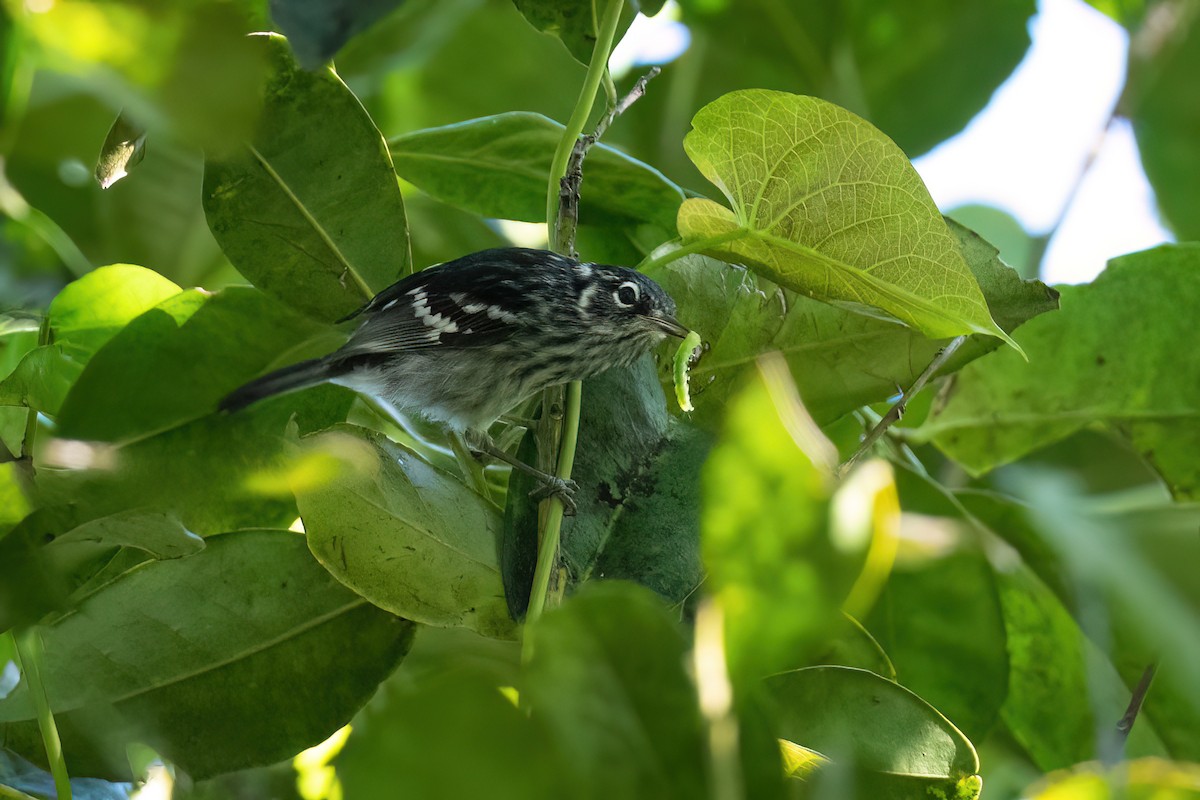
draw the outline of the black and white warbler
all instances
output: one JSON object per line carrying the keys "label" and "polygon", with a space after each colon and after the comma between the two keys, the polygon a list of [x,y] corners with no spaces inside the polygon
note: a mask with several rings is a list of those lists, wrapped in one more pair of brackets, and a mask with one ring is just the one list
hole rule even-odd
{"label": "black and white warbler", "polygon": [[408,276],[384,290],[346,320],[360,316],[364,319],[344,346],[329,355],[283,368],[242,386],[221,400],[220,409],[233,412],[263,398],[325,382],[346,386],[404,411],[414,412],[466,435],[469,445],[537,476],[543,483],[540,495],[558,494],[569,504],[575,485],[522,464],[492,444],[486,431],[500,416],[537,391],[556,384],[585,379],[615,367],[628,366],[667,336],[685,337],[689,331],[674,319],[675,303],[656,282],[629,268],[579,262],[547,251],[511,248],[480,251]]}

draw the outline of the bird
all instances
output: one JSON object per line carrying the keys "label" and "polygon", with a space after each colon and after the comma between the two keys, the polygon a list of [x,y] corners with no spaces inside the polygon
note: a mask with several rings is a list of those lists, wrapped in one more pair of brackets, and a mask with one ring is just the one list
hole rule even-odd
{"label": "bird", "polygon": [[494,445],[487,432],[492,424],[522,401],[547,387],[594,376],[615,367],[626,367],[668,337],[686,337],[689,330],[675,319],[676,303],[659,284],[632,268],[579,261],[547,250],[510,247],[481,251],[405,276],[339,322],[360,320],[347,342],[332,353],[273,371],[232,391],[219,402],[219,409],[230,414],[265,398],[327,382],[344,386],[400,411],[416,413],[454,433],[462,434],[472,450],[493,456],[529,474],[540,483],[533,497],[558,496],[570,512],[577,485],[527,465]]}

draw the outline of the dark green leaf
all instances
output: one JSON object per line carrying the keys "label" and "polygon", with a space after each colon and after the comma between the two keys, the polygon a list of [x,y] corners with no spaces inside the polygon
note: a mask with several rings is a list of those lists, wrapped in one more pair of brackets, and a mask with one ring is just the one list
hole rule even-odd
{"label": "dark green leaf", "polygon": [[892,573],[883,592],[866,623],[895,665],[897,680],[939,710],[974,741],[981,741],[996,721],[1006,693],[1008,670],[1004,622],[991,568],[981,552],[963,551],[944,557],[899,564]]}
{"label": "dark green leaf", "polygon": [[[487,217],[535,222],[545,222],[545,198],[553,154],[564,130],[561,124],[541,115],[528,112],[514,112],[406,134],[388,140],[397,173],[438,199]],[[601,143],[590,149],[585,163],[579,217],[585,223],[614,226],[650,222],[671,230],[684,193],[657,170]]]}
{"label": "dark green leaf", "polygon": [[685,241],[711,240],[704,252],[734,263],[743,263],[775,283],[824,301],[877,309],[935,338],[980,332],[1006,338],[990,315],[981,290],[918,174],[898,147],[866,121],[828,102],[781,92],[747,90],[728,94],[698,111],[683,145],[694,164],[726,195],[732,210],[706,199],[688,199],[679,210],[678,226]]}
{"label": "dark green leaf", "polygon": [[290,0],[270,0],[271,15],[286,36],[301,65],[306,69],[313,70],[322,66],[333,57],[347,41],[401,5],[403,0]]}
{"label": "dark green leaf", "polygon": [[978,781],[979,761],[972,743],[940,713],[906,688],[864,670],[831,666],[810,668],[777,674],[766,680],[767,689],[775,704],[776,730],[781,738],[821,752],[835,763],[823,769],[853,769],[862,781],[856,797],[901,798],[924,796],[975,797],[979,792],[959,794],[960,788],[968,790]]}
{"label": "dark green leaf", "polygon": [[814,95],[839,104],[871,121],[911,156],[919,155],[958,131],[987,104],[991,96],[1021,60],[1029,45],[1028,21],[1037,9],[1034,0],[986,0],[965,6],[952,0],[790,3],[773,0],[683,0],[682,17],[691,34],[691,44],[612,132],[611,137],[691,190],[705,187],[677,146],[688,129],[688,114],[728,92],[753,87]]}
{"label": "dark green leaf", "polygon": [[[132,741],[145,742],[195,778],[276,761],[318,742],[348,721],[408,650],[414,625],[373,607],[340,585],[312,559],[301,536],[284,531],[249,531],[213,537],[204,551],[190,558],[142,564],[87,598],[78,612],[41,631],[49,657],[44,677],[69,764],[76,775],[121,776],[127,773],[125,746]],[[28,690],[19,689],[0,703],[0,727],[10,748],[34,759],[41,746]]]}
{"label": "dark green leaf", "polygon": [[258,130],[251,141],[225,156],[209,158],[205,168],[204,206],[211,230],[234,266],[258,287],[307,314],[326,321],[336,320],[362,305],[371,296],[411,270],[407,223],[399,190],[383,139],[362,106],[330,68],[310,74],[297,68],[280,36],[255,37],[272,67]]}
{"label": "dark green leaf", "polygon": [[147,132],[144,128],[132,122],[123,112],[117,117],[104,142],[94,171],[95,177],[102,189],[108,189],[118,181],[127,176],[128,172],[139,164],[144,157]]}
{"label": "dark green leaf", "polygon": [[1200,128],[1200,92],[1193,77],[1200,71],[1200,9],[1193,3],[1172,2],[1157,5],[1130,49],[1127,84],[1122,100],[1122,110],[1131,118],[1143,166],[1166,219],[1180,240],[1200,238],[1200,154],[1195,146],[1197,132]]}
{"label": "dark green leaf", "polygon": [[525,633],[532,656],[526,668],[521,698],[529,703],[533,720],[545,726],[562,762],[571,770],[580,798],[693,798],[706,796],[705,741],[695,690],[683,666],[688,650],[675,616],[653,592],[625,583],[613,582],[588,585],[558,609],[548,612]]}
{"label": "dark green leaf", "polygon": [[500,577],[498,547],[501,519],[492,506],[453,477],[437,470],[408,449],[387,440],[383,435],[344,425],[314,440],[316,446],[326,445],[345,459],[344,469],[330,482],[295,489],[310,548],[322,564],[338,579],[376,605],[419,622],[442,626],[465,626],[489,636],[507,637],[513,634]]}
{"label": "dark green leaf", "polygon": [[1200,244],[1166,246],[1114,259],[1105,272],[1091,285],[1063,288],[1063,311],[1035,321],[1021,331],[1020,340],[1030,356],[1028,364],[1014,354],[997,352],[969,366],[959,375],[949,402],[920,429],[920,434],[977,475],[1069,435],[1092,423],[1102,423],[1128,437],[1136,449],[1153,464],[1179,499],[1200,497],[1200,463],[1193,457],[1200,444],[1200,364],[1180,342],[1189,341],[1193,331],[1192,309],[1200,305]]}
{"label": "dark green leaf", "polygon": [[[916,331],[829,305],[778,287],[747,272],[698,256],[689,256],[650,273],[679,301],[679,318],[687,327],[700,332],[709,346],[692,372],[694,419],[706,428],[716,424],[724,404],[741,384],[756,355],[778,351],[786,357],[807,408],[819,422],[826,423],[862,405],[881,401],[895,393],[897,386],[909,386],[945,344],[945,340],[930,340]],[[1025,281],[998,259],[996,249],[951,219],[946,221],[983,292],[993,318],[1008,332],[1029,319],[1058,307],[1058,293],[1038,281]],[[999,346],[999,340],[989,336],[972,336],[942,371],[952,371]],[[670,385],[670,373],[660,374],[664,385]]]}
{"label": "dark green leaf", "polygon": [[[579,513],[563,521],[561,551],[569,590],[590,579],[624,579],[650,587],[669,602],[682,605],[693,596],[703,577],[699,554],[699,473],[712,441],[707,435],[667,415],[665,399],[648,356],[629,370],[613,370],[584,383],[579,440],[572,477],[582,487],[575,497]],[[536,486],[530,477],[516,472],[510,479],[504,534],[504,577],[509,606],[515,618],[523,618],[531,588],[536,554],[538,505],[527,497]],[[518,455],[532,459],[536,450],[531,444]]]}
{"label": "dark green leaf", "polygon": [[445,798],[487,798],[491,800],[550,800],[577,795],[551,750],[547,735],[483,676],[459,665],[453,672],[428,676],[413,687],[388,682],[357,722],[344,750],[334,762],[347,796],[367,800],[392,800],[398,797]]}
{"label": "dark green leaf", "polygon": [[[585,65],[591,61],[597,37],[597,26],[607,4],[617,0],[512,0],[516,6],[535,29],[559,38],[574,58]],[[619,41],[632,22],[637,10],[638,0],[630,0],[624,3],[614,42]],[[651,5],[658,4],[656,0],[652,0]]]}
{"label": "dark green leaf", "polygon": [[[997,573],[1009,649],[1010,672],[1008,697],[1001,712],[1005,723],[1040,768],[1047,771],[1094,759],[1100,755],[1098,743],[1111,744],[1114,729],[1129,701],[1128,691],[1109,663],[1081,633],[1059,601],[1027,569],[1020,567]],[[1165,749],[1149,721],[1140,718],[1129,739],[1130,755],[1165,754]]]}

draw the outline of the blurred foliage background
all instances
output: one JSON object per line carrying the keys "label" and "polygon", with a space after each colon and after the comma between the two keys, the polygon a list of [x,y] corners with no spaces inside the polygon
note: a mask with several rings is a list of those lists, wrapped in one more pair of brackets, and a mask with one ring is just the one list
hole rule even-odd
{"label": "blurred foliage background", "polygon": [[[565,602],[522,632],[509,610],[523,612],[538,511],[497,467],[462,475],[446,440],[418,420],[395,420],[337,387],[274,400],[237,419],[211,414],[218,397],[267,368],[331,350],[343,335],[328,324],[404,273],[496,245],[545,245],[545,191],[553,149],[575,106],[595,36],[593,3],[570,0],[271,1],[4,0],[0,23],[0,631],[0,790],[53,797],[31,665],[40,660],[77,797],[213,797],[972,797],[1001,798],[1200,798],[1200,653],[1199,364],[1191,351],[1199,283],[1200,151],[1200,4],[1184,0],[1093,2],[1131,34],[1127,80],[1114,115],[1130,120],[1165,222],[1181,243],[1116,258],[1093,284],[1049,290],[1034,280],[1047,242],[982,209],[960,211],[947,230],[995,320],[1029,357],[977,333],[853,473],[830,472],[948,341],[810,298],[814,288],[712,249],[672,261],[681,202],[721,197],[682,144],[701,108],[744,88],[817,96],[864,118],[914,159],[962,130],[1027,54],[1035,0],[680,1],[639,6],[678,19],[690,40],[586,160],[578,249],[585,259],[645,267],[679,302],[681,319],[709,343],[694,372],[697,412],[682,416],[662,395],[669,354],[587,385],[577,477],[592,492],[564,533]],[[335,234],[322,240],[254,178],[252,149]],[[325,243],[360,269],[361,287],[329,267]],[[624,91],[647,65],[637,64],[611,88]],[[395,571],[414,548],[422,566]]]}

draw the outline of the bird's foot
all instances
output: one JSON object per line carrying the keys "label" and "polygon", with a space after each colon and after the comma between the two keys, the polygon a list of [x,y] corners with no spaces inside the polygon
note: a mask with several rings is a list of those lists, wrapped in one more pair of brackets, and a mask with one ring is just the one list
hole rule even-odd
{"label": "bird's foot", "polygon": [[577,508],[573,495],[579,490],[578,484],[572,480],[560,478],[556,476],[546,475],[540,479],[542,484],[529,493],[529,497],[536,501],[540,501],[552,497],[557,497],[563,505],[565,516],[575,516]]}

